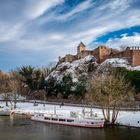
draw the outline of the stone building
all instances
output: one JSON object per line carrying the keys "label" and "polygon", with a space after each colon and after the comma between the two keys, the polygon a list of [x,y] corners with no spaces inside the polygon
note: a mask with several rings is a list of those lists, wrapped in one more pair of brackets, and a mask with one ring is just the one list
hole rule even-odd
{"label": "stone building", "polygon": [[92,50],[87,50],[85,45],[81,42],[77,47],[77,54],[75,55],[68,54],[64,57],[63,58],[59,57],[59,64],[65,62],[70,62],[70,63],[74,61],[75,60],[77,60],[85,57],[89,55],[93,55],[97,60],[98,63],[102,63],[104,61],[109,58],[123,58],[128,59],[128,60],[132,66],[140,66],[140,47],[128,47],[123,51],[118,51],[111,48],[109,48],[103,45],[97,47],[96,49]]}

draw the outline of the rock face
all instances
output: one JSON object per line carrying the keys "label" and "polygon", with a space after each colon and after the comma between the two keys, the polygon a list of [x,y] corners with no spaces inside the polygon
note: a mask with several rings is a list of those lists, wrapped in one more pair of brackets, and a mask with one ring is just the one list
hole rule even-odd
{"label": "rock face", "polygon": [[99,64],[96,62],[96,58],[92,55],[89,55],[81,59],[73,61],[72,63],[68,62],[64,62],[60,64],[58,64],[56,68],[52,71],[48,77],[46,77],[46,80],[53,78],[57,80],[58,81],[62,81],[62,78],[65,76],[70,75],[72,77],[72,81],[74,82],[78,82],[78,78],[83,75],[88,76],[88,74],[92,71],[94,74],[94,71],[103,70],[104,66],[108,64],[112,65],[114,67],[124,67],[130,70],[140,70],[140,66],[134,67],[131,66],[127,59],[123,58],[114,58],[106,59],[103,63]]}

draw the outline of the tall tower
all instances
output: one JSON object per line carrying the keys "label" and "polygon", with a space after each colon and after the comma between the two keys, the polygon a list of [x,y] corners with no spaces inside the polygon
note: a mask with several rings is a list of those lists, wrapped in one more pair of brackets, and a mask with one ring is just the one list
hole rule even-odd
{"label": "tall tower", "polygon": [[98,49],[99,53],[98,51],[99,55],[98,53],[99,57],[98,62],[101,63],[106,59],[108,58],[111,52],[111,51],[112,50],[107,47],[103,45],[102,45],[98,47]]}
{"label": "tall tower", "polygon": [[86,46],[81,42],[77,47],[77,54],[78,54],[86,50]]}

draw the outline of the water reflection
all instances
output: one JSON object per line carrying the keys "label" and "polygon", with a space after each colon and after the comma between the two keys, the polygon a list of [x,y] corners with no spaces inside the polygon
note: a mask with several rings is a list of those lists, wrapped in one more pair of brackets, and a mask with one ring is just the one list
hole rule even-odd
{"label": "water reflection", "polygon": [[0,140],[46,140],[139,140],[140,138],[140,130],[138,129],[115,128],[99,129],[93,129],[73,127],[58,125],[44,123],[36,122],[31,121],[20,117],[21,118],[11,118],[11,119],[8,117],[0,117]]}

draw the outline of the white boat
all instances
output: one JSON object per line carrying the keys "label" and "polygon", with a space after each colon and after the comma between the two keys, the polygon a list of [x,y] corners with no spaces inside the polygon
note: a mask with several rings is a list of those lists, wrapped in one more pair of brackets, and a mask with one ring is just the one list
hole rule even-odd
{"label": "white boat", "polygon": [[39,113],[35,113],[31,118],[31,120],[36,121],[44,122],[49,123],[58,124],[70,126],[84,127],[87,128],[103,128],[104,126],[104,120],[102,119],[90,117],[92,118],[87,117],[89,118],[87,118],[79,116],[81,117],[64,117],[63,115],[49,114]]}

